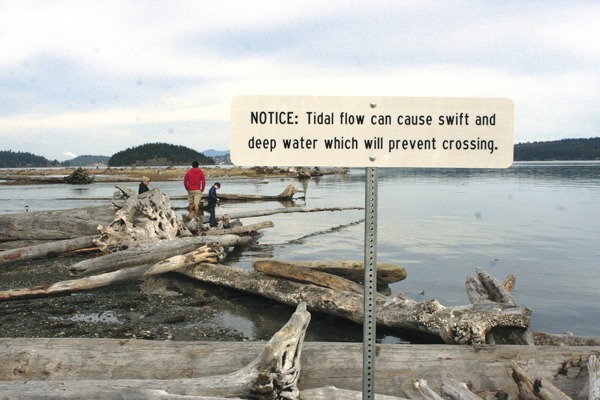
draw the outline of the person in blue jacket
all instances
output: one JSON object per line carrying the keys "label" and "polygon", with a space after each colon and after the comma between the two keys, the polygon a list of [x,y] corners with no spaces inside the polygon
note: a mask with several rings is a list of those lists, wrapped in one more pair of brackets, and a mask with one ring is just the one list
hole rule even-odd
{"label": "person in blue jacket", "polygon": [[217,190],[220,189],[221,185],[218,181],[209,189],[207,202],[208,204],[210,213],[209,222],[210,227],[217,227],[217,222],[216,218],[215,211],[216,206],[220,203],[220,201],[217,195]]}

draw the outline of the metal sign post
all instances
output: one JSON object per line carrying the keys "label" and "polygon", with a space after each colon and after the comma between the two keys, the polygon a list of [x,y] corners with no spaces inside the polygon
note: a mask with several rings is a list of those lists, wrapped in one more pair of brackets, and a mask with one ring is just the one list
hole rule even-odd
{"label": "metal sign post", "polygon": [[377,285],[376,265],[377,259],[376,255],[377,245],[377,168],[365,168],[366,175],[365,192],[365,219],[364,262],[364,308],[363,337],[363,400],[370,400],[374,399],[375,369],[375,350],[376,328],[376,302],[375,298]]}

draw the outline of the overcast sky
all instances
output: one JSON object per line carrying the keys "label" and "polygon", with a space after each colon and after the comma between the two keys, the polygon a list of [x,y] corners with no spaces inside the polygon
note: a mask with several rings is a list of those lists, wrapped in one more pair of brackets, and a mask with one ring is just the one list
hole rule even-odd
{"label": "overcast sky", "polygon": [[379,96],[510,97],[515,105],[515,142],[554,140],[570,137],[600,137],[600,1],[374,1],[297,1],[18,1],[0,0],[0,150],[29,152],[60,161],[84,154],[109,156],[124,149],[146,143],[163,142],[188,146],[198,151],[230,149],[230,112],[232,96],[240,94]]}

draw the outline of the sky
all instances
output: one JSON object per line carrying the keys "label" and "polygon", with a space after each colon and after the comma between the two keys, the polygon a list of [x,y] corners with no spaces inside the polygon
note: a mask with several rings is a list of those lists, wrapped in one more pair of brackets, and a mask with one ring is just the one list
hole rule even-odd
{"label": "sky", "polygon": [[61,162],[79,155],[109,155],[142,144],[160,142],[186,146],[198,150],[229,150],[231,101],[235,95],[399,96],[434,97],[508,97],[515,103],[514,143],[600,136],[600,1],[482,1],[376,0],[170,1],[0,0],[0,150],[28,152]]}

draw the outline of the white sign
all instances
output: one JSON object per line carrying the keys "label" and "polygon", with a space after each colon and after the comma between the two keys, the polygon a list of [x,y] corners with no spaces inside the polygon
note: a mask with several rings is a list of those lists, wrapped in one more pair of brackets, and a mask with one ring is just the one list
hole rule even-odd
{"label": "white sign", "polygon": [[241,166],[317,166],[344,167],[507,168],[513,163],[513,146],[514,106],[509,98],[445,98],[377,97],[297,96],[237,96],[232,100],[231,123],[231,157],[233,164]]}

